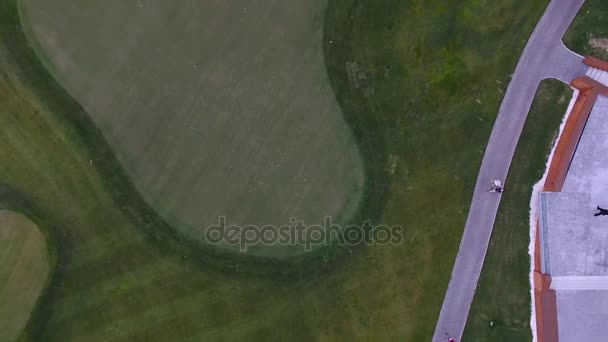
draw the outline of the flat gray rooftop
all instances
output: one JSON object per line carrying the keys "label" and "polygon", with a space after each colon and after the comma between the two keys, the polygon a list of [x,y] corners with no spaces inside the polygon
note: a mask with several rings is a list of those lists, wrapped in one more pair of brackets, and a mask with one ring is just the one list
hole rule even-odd
{"label": "flat gray rooftop", "polygon": [[557,291],[558,325],[559,342],[580,342],[605,341],[608,335],[608,291]]}
{"label": "flat gray rooftop", "polygon": [[576,151],[561,193],[540,193],[540,228],[542,272],[552,276],[552,287],[557,293],[558,326],[560,342],[603,341],[608,335],[608,216],[594,216],[597,206],[608,208],[608,98],[600,96],[594,106]]}
{"label": "flat gray rooftop", "polygon": [[608,216],[594,217],[594,204],[589,193],[565,193],[542,193],[540,198],[541,212],[541,241],[543,248],[541,255],[543,273],[549,274],[553,277],[560,276],[608,276]]}
{"label": "flat gray rooftop", "polygon": [[591,196],[593,210],[597,205],[608,208],[608,98],[603,96],[599,96],[590,115],[569,170],[563,187],[562,192],[568,192],[589,193]]}

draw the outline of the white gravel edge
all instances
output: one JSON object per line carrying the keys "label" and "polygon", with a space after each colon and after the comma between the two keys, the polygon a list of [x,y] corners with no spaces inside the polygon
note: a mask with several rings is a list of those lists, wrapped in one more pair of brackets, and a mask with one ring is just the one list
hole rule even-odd
{"label": "white gravel edge", "polygon": [[532,333],[533,342],[537,342],[536,322],[534,298],[534,250],[536,234],[536,224],[538,217],[538,211],[537,213],[539,195],[542,190],[557,143],[561,137],[564,126],[571,112],[575,102],[580,92],[576,89],[571,87],[573,94],[566,112],[560,125],[558,135],[554,142],[546,162],[545,172],[540,180],[532,187],[532,194],[530,202],[530,213],[529,217],[530,231],[530,242],[528,250],[530,257],[530,271],[529,278],[530,284],[531,312],[530,325]]}

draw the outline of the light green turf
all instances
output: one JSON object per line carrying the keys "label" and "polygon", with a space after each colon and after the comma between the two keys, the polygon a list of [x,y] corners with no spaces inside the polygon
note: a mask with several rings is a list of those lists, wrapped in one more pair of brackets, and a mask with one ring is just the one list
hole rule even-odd
{"label": "light green turf", "polygon": [[[358,208],[363,188],[363,166],[357,147],[335,99],[325,71],[322,47],[324,0],[296,1],[269,0],[262,2],[251,0],[219,1],[165,0],[127,1],[123,0],[89,1],[85,4],[66,0],[22,0],[22,15],[29,25],[29,32],[54,74],[97,123],[140,192],[172,224],[189,237],[201,239],[203,228],[218,223],[218,216],[225,216],[228,224],[248,225],[287,224],[293,216],[307,224],[322,223],[325,216],[332,216],[335,222],[347,223]],[[302,247],[259,247],[249,251],[261,255],[289,255],[302,252]]]}
{"label": "light green turf", "polygon": [[0,209],[0,341],[13,341],[17,339],[26,324],[46,282],[49,271],[49,263],[45,241],[40,231],[30,220],[20,214]]}

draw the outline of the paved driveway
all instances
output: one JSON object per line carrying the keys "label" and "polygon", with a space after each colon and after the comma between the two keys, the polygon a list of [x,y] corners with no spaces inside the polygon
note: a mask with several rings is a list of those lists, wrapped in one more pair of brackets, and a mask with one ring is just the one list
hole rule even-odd
{"label": "paved driveway", "polygon": [[446,332],[458,341],[462,336],[487,249],[501,196],[500,194],[486,192],[491,179],[506,179],[513,155],[528,113],[541,80],[548,78],[556,78],[566,82],[585,74],[586,67],[582,62],[582,57],[570,52],[560,40],[585,0],[552,0],[529,40],[520,59],[500,109],[485,152],[460,246],[432,341],[437,342],[444,342]]}

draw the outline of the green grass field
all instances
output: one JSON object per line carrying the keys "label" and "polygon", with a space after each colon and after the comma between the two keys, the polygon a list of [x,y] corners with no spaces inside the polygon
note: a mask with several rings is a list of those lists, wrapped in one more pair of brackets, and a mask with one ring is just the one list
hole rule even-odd
{"label": "green grass field", "polygon": [[[537,93],[514,157],[508,176],[508,189],[503,196],[477,290],[462,341],[497,341],[531,341],[530,319],[531,305],[529,275],[531,262],[528,252],[530,228],[529,215],[532,186],[540,180],[545,170],[546,161],[573,92],[567,85],[555,80],[547,80],[542,82]],[[490,328],[490,321],[494,321],[495,325]]]}
{"label": "green grass field", "polygon": [[[44,2],[23,0],[21,12],[31,39],[55,76],[83,107],[100,129],[140,193],[173,226],[190,238],[202,240],[204,228],[217,223],[219,215],[226,217],[227,224],[262,226],[288,224],[293,216],[308,224],[322,223],[325,216],[332,216],[337,223],[349,223],[359,207],[364,184],[364,169],[359,152],[334,96],[325,71],[322,46],[324,0],[290,2],[239,0],[227,4],[221,1],[163,1],[127,2],[123,0],[93,1],[76,7],[72,1],[54,0]],[[302,253],[304,249],[293,246],[259,245],[248,250],[253,254],[279,257]],[[239,248],[225,243],[224,247]]]}
{"label": "green grass field", "polygon": [[40,231],[33,223],[23,216],[6,210],[0,210],[0,341],[14,341],[18,338],[30,317],[32,311],[46,283],[49,272],[49,261],[45,241]]}
{"label": "green grass field", "polygon": [[[57,252],[57,264],[50,285],[23,334],[26,341],[115,340],[165,341],[170,340],[381,340],[426,341],[432,335],[462,232],[482,154],[506,86],[525,42],[548,2],[512,1],[476,2],[331,0],[316,18],[324,24],[322,43],[325,63],[331,85],[363,160],[366,189],[357,215],[406,226],[406,241],[398,246],[378,246],[350,249],[327,249],[285,260],[246,257],[205,249],[182,238],[143,200],[130,180],[127,164],[124,171],[104,137],[104,127],[97,128],[88,112],[54,80],[29,45],[18,16],[16,0],[0,0],[0,161],[0,182],[11,185],[14,193],[4,199],[8,204],[38,217],[37,225],[52,239],[51,248]],[[545,137],[531,138],[526,144],[546,147]],[[162,27],[150,33],[164,35]],[[36,28],[30,18],[25,27]],[[192,11],[193,7],[168,12]]]}
{"label": "green grass field", "polygon": [[581,9],[564,37],[564,43],[571,49],[583,55],[589,55],[608,60],[608,2],[600,0],[587,0]]}

